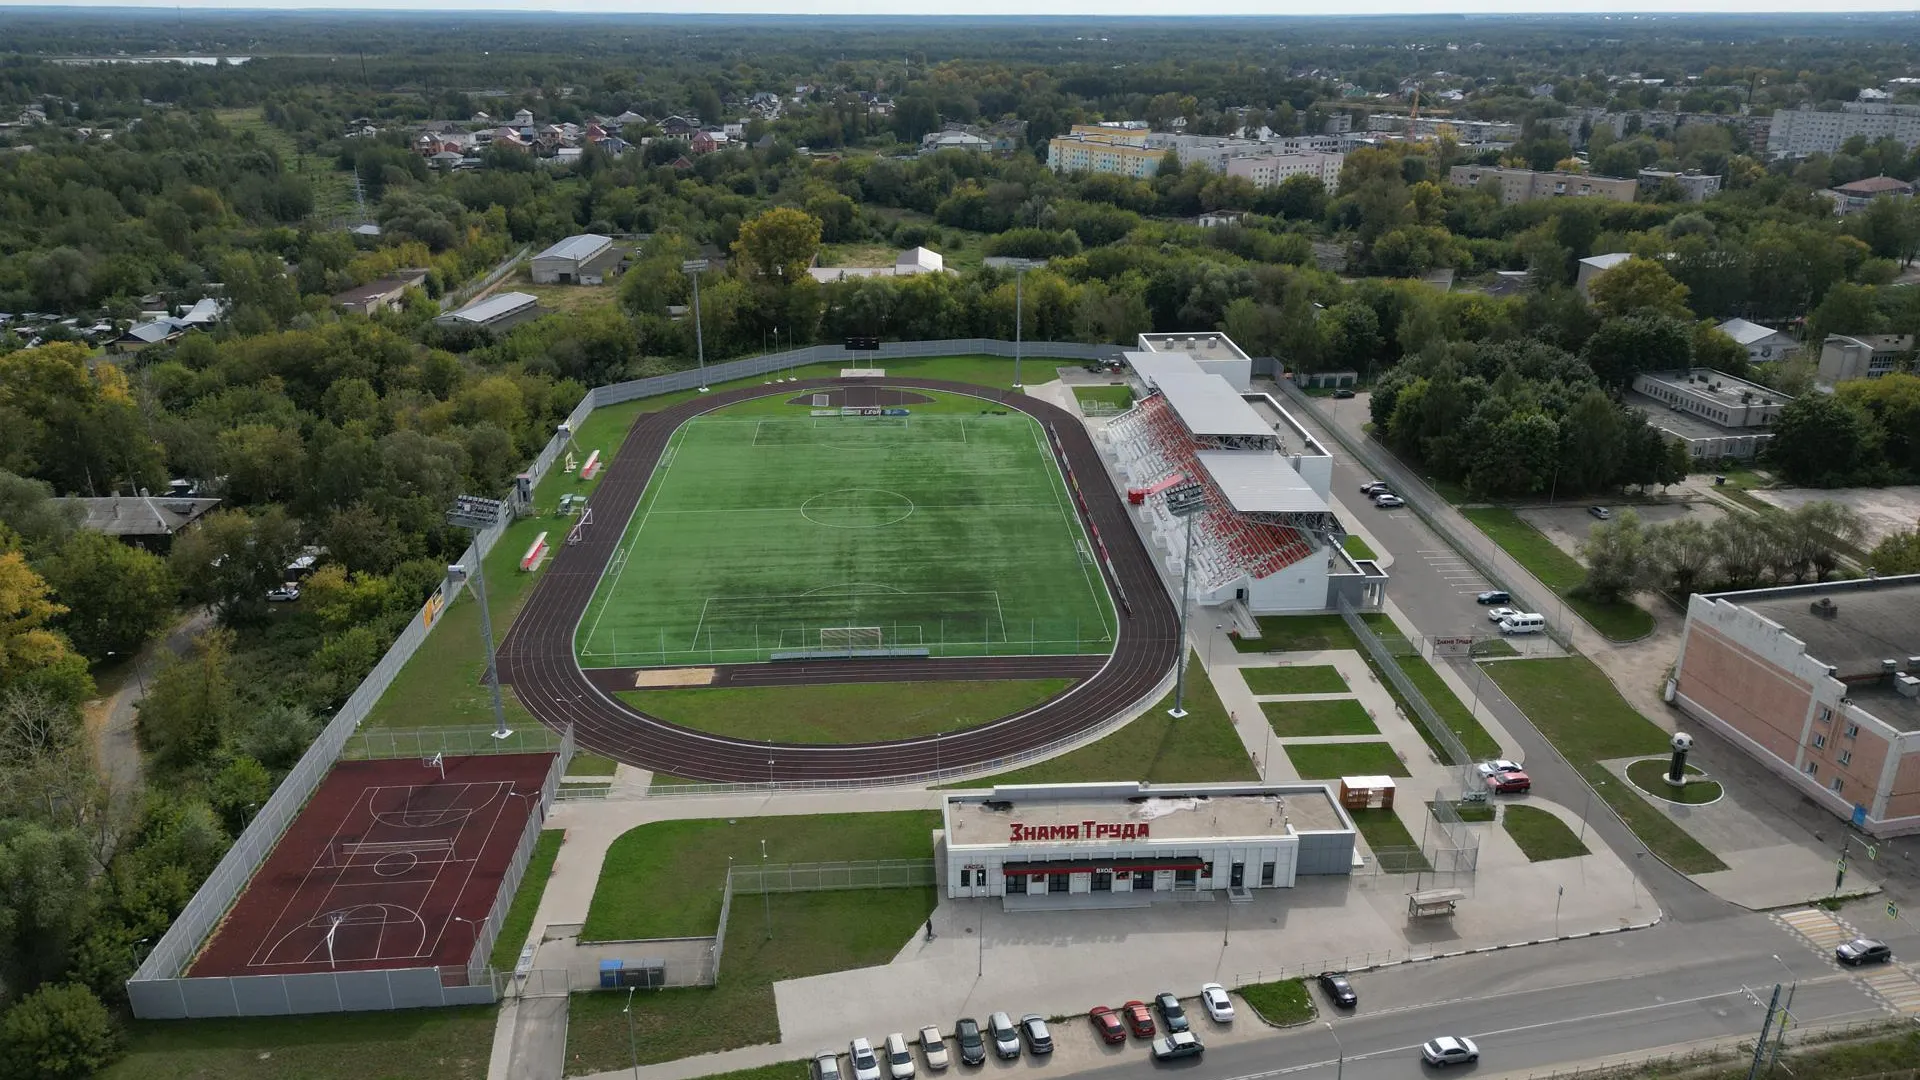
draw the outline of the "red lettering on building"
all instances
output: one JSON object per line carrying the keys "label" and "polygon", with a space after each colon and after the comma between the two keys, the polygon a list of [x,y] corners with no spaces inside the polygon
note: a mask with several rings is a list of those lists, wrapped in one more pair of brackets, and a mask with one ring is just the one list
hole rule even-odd
{"label": "red lettering on building", "polygon": [[1041,841],[1115,839],[1143,839],[1149,837],[1149,826],[1144,823],[1106,823],[1086,820],[1076,824],[1028,825],[1017,822],[1009,823],[1008,841],[1012,843]]}

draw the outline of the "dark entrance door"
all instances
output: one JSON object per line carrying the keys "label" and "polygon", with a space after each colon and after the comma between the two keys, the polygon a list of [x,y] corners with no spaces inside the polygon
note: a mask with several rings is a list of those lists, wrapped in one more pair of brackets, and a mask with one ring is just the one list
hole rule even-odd
{"label": "dark entrance door", "polygon": [[1108,892],[1112,890],[1113,874],[1111,870],[1095,870],[1092,877],[1091,888],[1092,892]]}
{"label": "dark entrance door", "polygon": [[1244,886],[1245,867],[1244,863],[1236,862],[1231,864],[1230,881],[1230,887],[1239,888]]}

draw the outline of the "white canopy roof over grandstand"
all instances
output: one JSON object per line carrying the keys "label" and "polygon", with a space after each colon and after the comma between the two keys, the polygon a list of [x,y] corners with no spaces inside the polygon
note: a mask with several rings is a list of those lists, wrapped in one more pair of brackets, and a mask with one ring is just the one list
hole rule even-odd
{"label": "white canopy roof over grandstand", "polygon": [[1149,387],[1158,387],[1158,377],[1165,375],[1187,375],[1200,373],[1200,369],[1188,354],[1181,352],[1167,352],[1125,351],[1122,358]]}
{"label": "white canopy roof over grandstand", "polygon": [[1196,456],[1234,510],[1245,513],[1320,513],[1328,511],[1327,504],[1279,453],[1270,451],[1236,451],[1202,450]]}
{"label": "white canopy roof over grandstand", "polygon": [[[1275,431],[1221,376],[1194,372],[1188,373],[1169,372],[1157,375],[1153,381],[1190,432],[1199,437],[1274,437]],[[1181,356],[1188,366],[1193,364],[1189,358]]]}

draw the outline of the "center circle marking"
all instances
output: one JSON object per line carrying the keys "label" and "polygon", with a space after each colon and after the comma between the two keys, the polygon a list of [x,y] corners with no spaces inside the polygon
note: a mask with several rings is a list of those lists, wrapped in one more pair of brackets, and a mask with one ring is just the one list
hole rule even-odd
{"label": "center circle marking", "polygon": [[824,492],[807,499],[800,509],[802,516],[809,521],[824,527],[846,529],[878,528],[897,523],[911,516],[917,507],[908,496],[886,489],[848,488]]}
{"label": "center circle marking", "polygon": [[384,855],[373,864],[372,869],[377,876],[386,877],[400,876],[413,870],[418,862],[418,856],[409,852],[397,852]]}

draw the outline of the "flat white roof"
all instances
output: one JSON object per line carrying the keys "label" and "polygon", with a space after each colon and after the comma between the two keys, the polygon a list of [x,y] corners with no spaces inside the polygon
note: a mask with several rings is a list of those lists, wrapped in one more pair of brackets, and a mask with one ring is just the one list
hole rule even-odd
{"label": "flat white roof", "polygon": [[611,238],[597,234],[583,234],[567,238],[557,243],[535,256],[536,259],[556,258],[583,261],[591,258],[603,250],[612,243]]}
{"label": "flat white roof", "polygon": [[1253,410],[1223,377],[1213,374],[1169,374],[1157,376],[1156,384],[1188,429],[1197,436],[1274,436],[1274,429]]}
{"label": "flat white roof", "polygon": [[1158,353],[1181,352],[1198,359],[1247,359],[1247,354],[1226,334],[1214,331],[1150,333],[1138,335],[1137,341],[1143,349]]}
{"label": "flat white roof", "polygon": [[1601,270],[1609,269],[1633,257],[1630,253],[1616,252],[1590,256],[1579,260],[1580,263]]}
{"label": "flat white roof", "polygon": [[1326,503],[1291,466],[1285,457],[1274,451],[1234,451],[1202,450],[1196,456],[1201,465],[1211,476],[1234,510],[1247,513],[1310,513],[1327,511]]}
{"label": "flat white roof", "polygon": [[498,294],[442,317],[477,323],[484,323],[537,302],[537,297],[520,291]]}

